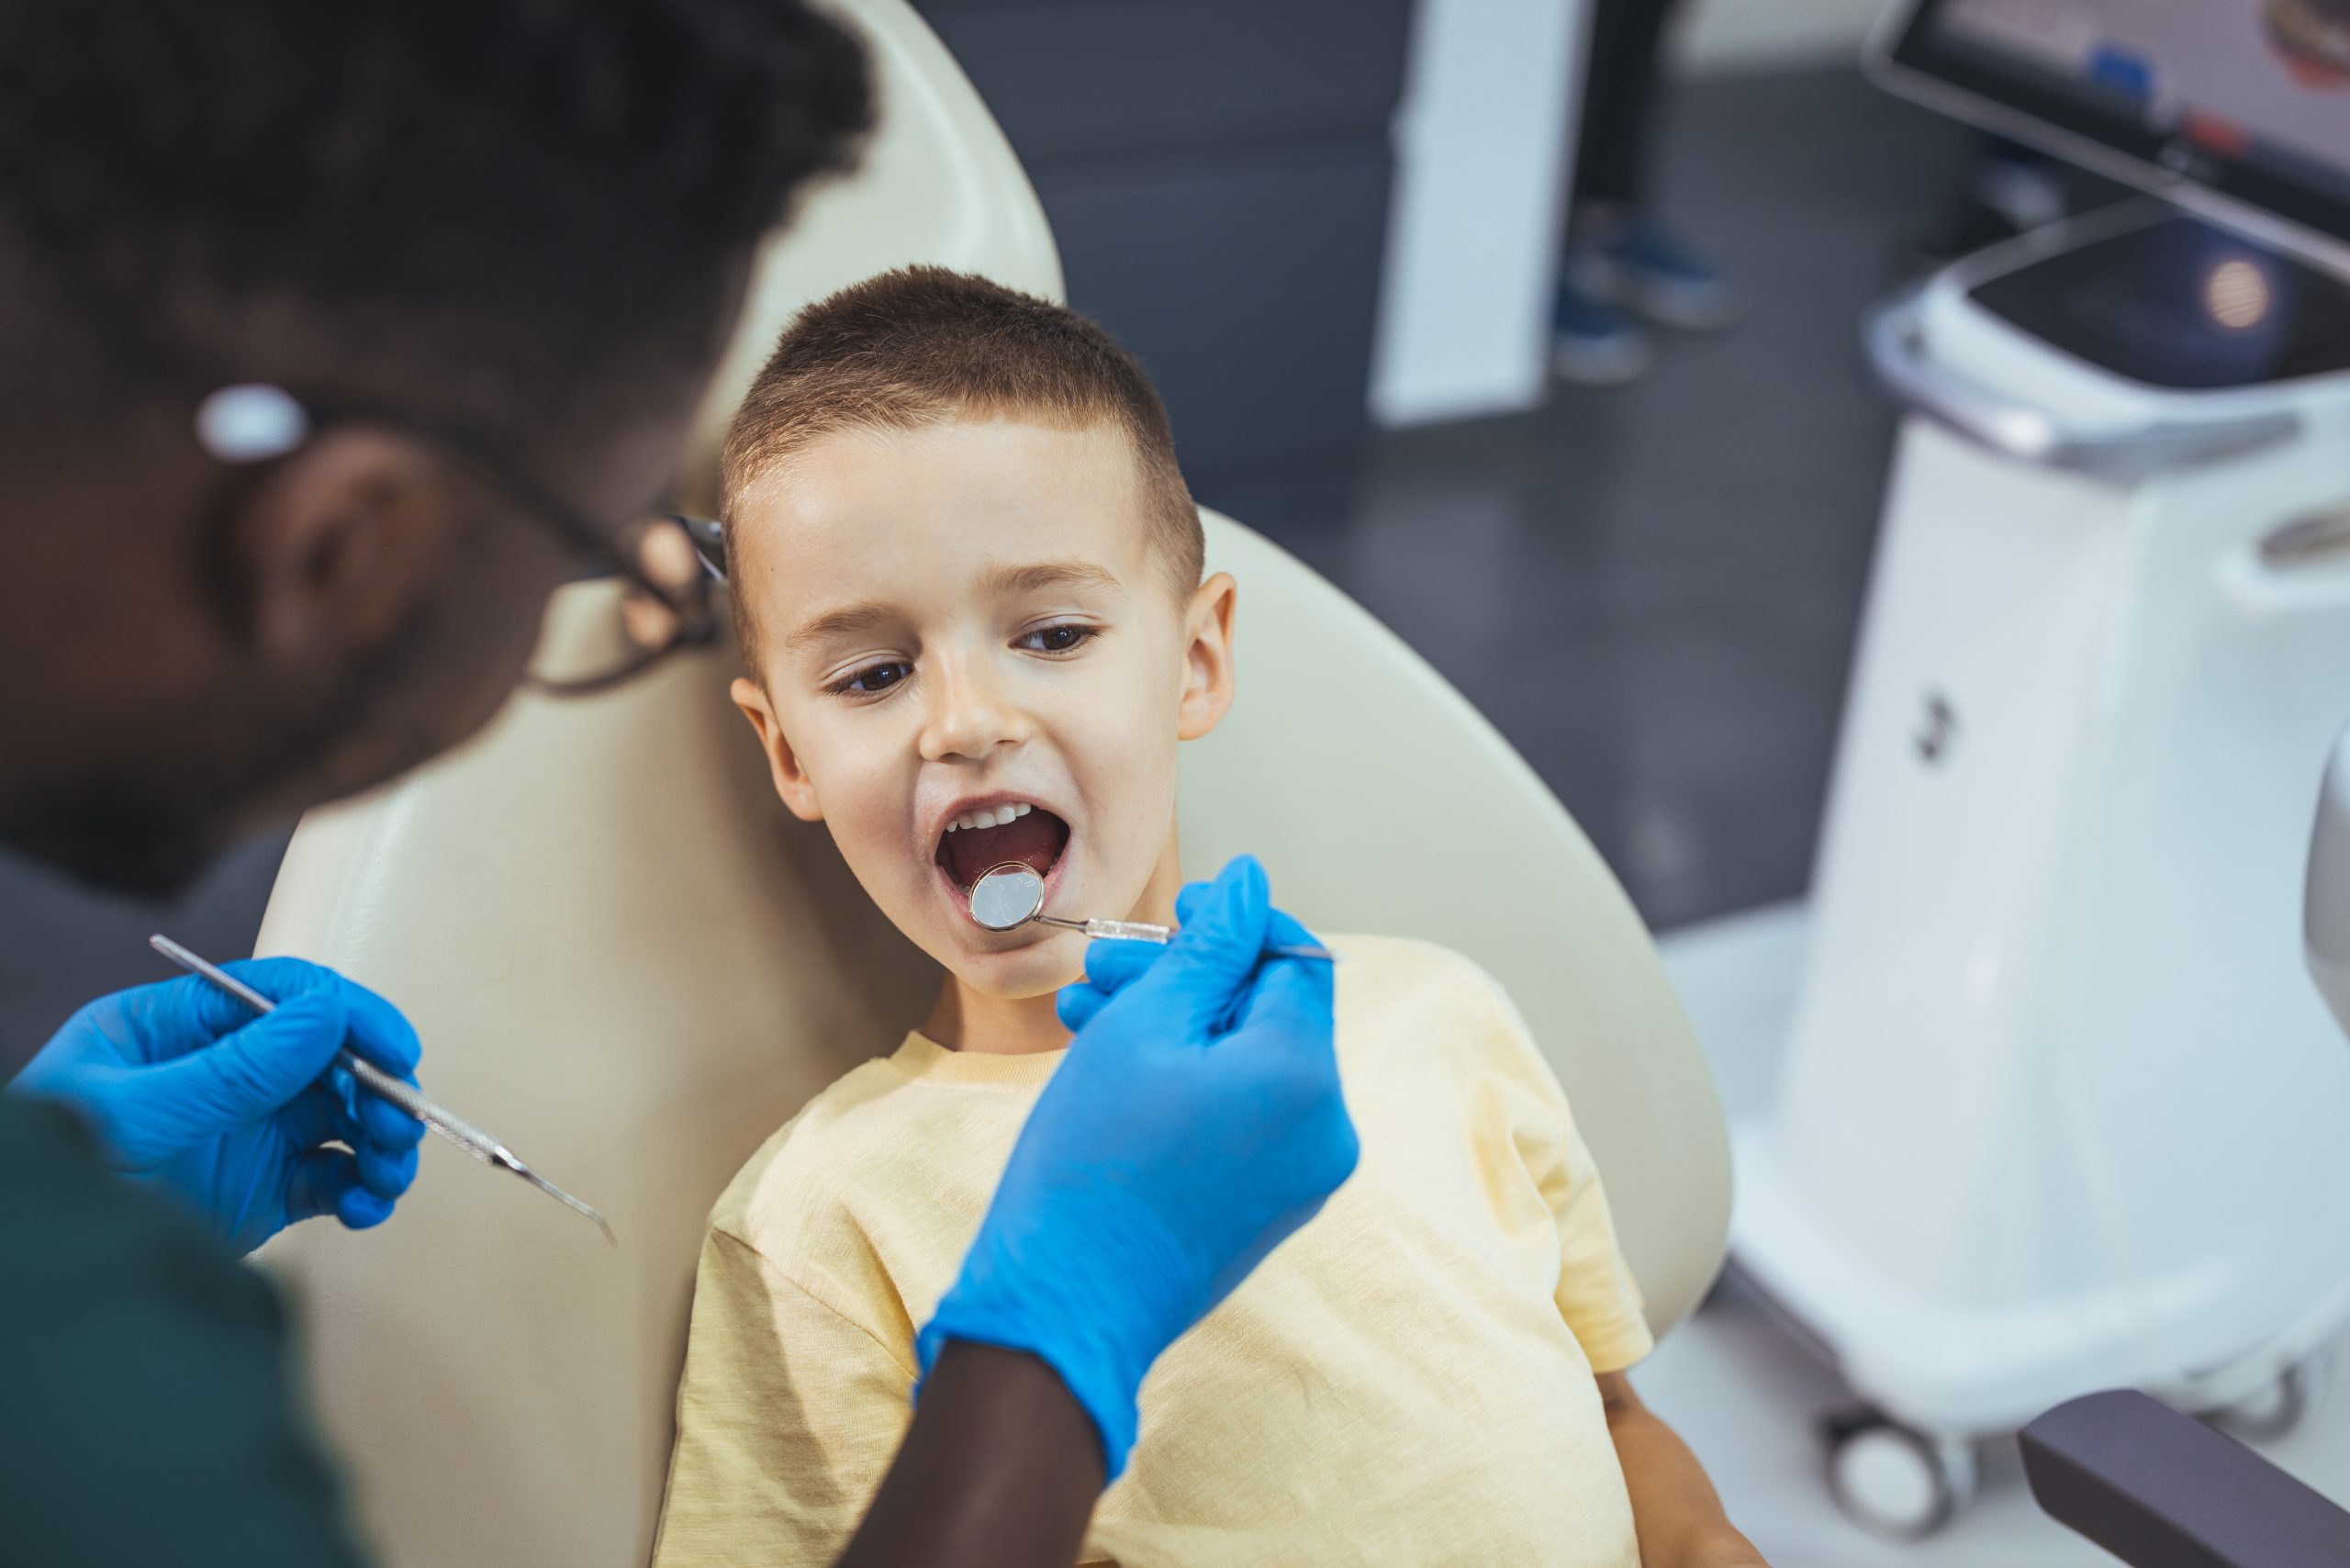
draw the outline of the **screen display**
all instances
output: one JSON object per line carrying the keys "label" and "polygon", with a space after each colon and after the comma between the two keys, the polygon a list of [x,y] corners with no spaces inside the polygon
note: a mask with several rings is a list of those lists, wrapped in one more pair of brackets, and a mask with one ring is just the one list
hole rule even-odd
{"label": "screen display", "polygon": [[2339,239],[2350,239],[2350,0],[1919,0],[1894,44],[1892,61],[2143,164],[2180,176]]}

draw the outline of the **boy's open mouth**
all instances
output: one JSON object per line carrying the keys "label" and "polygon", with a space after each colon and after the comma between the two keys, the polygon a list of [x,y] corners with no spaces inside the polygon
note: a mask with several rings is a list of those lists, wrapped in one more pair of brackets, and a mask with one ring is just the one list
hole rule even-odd
{"label": "boy's open mouth", "polygon": [[957,815],[942,834],[934,858],[957,887],[968,894],[973,884],[990,869],[1013,861],[1027,863],[1040,877],[1048,876],[1068,845],[1070,831],[1064,821],[1045,808],[1023,801],[978,809]]}

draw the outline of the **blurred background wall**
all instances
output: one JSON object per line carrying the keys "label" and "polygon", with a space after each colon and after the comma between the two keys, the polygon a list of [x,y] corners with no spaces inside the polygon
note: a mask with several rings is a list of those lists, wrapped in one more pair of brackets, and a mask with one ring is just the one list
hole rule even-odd
{"label": "blurred background wall", "polygon": [[1685,75],[1727,71],[1789,68],[1852,59],[1884,6],[1882,0],[1712,0],[1694,10],[1677,39],[1676,60]]}

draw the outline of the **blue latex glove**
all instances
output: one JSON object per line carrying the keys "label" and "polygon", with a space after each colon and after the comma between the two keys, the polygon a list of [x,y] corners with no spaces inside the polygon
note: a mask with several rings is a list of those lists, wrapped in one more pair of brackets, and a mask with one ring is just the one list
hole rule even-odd
{"label": "blue latex glove", "polygon": [[[1086,958],[1087,980],[1063,989],[1057,1000],[1057,1012],[1062,1023],[1073,1032],[1080,1031],[1122,990],[1147,971],[1169,950],[1167,945],[1134,940],[1102,939],[1091,943]],[[1293,917],[1276,908],[1270,910],[1266,928],[1268,944],[1321,946],[1321,939]],[[1189,925],[1219,884],[1190,883],[1179,891],[1175,905],[1178,925]]]}
{"label": "blue latex glove", "polygon": [[220,1240],[241,1254],[289,1224],[330,1212],[353,1230],[382,1223],[415,1178],[422,1125],[357,1086],[332,1060],[341,1047],[412,1082],[420,1050],[414,1030],[389,1002],[329,969],[296,958],[271,958],[223,966],[279,1006],[264,1017],[193,977],[115,992],[84,1007],[33,1058],[10,1087],[11,1092],[64,1102],[83,1115],[110,1168],[191,1204]]}
{"label": "blue latex glove", "polygon": [[1313,1216],[1356,1167],[1358,1142],[1341,1096],[1334,1045],[1331,966],[1326,961],[1262,958],[1268,936],[1311,941],[1294,923],[1274,913],[1262,868],[1247,856],[1231,862],[1214,884],[1186,891],[1184,927],[1169,946],[1097,941],[1088,951],[1088,980],[1063,991],[1059,1006],[1078,1035],[1029,1117],[957,1280],[916,1342],[924,1375],[950,1338],[1027,1350],[1052,1365],[1100,1429],[1109,1477],[1120,1474],[1136,1437],[1138,1386],[1158,1355],[1240,1282],[1272,1248]]}

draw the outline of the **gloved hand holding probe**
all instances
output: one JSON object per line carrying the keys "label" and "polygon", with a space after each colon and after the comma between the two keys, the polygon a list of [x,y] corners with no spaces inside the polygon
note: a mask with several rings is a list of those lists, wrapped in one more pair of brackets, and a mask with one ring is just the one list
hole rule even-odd
{"label": "gloved hand holding probe", "polygon": [[342,1047],[412,1082],[420,1050],[414,1029],[385,999],[327,969],[295,958],[271,958],[227,965],[231,973],[280,1002],[264,1017],[194,978],[175,980],[113,993],[85,1006],[27,1064],[10,1092],[67,1103],[88,1123],[107,1164],[126,1176],[169,1191],[196,1210],[218,1238],[239,1252],[249,1251],[290,1223],[330,1213],[355,1230],[381,1223],[415,1178],[422,1126],[383,1099],[360,1093],[333,1058]]}
{"label": "gloved hand holding probe", "polygon": [[1117,1476],[1135,1440],[1139,1383],[1159,1354],[1230,1291],[1273,1247],[1310,1218],[1355,1168],[1358,1142],[1340,1093],[1333,1038],[1333,976],[1328,961],[1260,956],[1269,941],[1311,943],[1310,935],[1271,908],[1265,873],[1252,857],[1234,859],[1214,883],[1188,889],[1179,909],[1184,923],[1171,946],[1098,941],[1089,950],[1087,980],[1063,991],[1059,1010],[1078,1036],[1030,1115],[958,1279],[917,1341],[925,1375],[947,1340],[959,1338],[1029,1351],[1054,1367],[1100,1429],[1109,1475]]}

